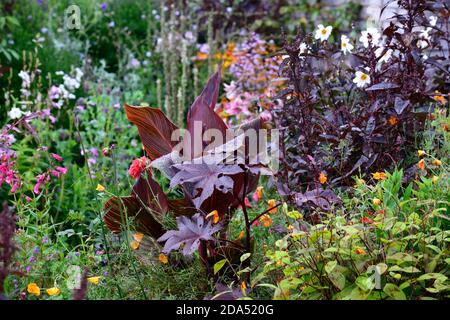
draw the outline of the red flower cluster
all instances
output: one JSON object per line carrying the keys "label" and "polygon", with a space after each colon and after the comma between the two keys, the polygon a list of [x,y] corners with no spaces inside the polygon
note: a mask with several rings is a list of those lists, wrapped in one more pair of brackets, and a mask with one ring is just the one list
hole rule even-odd
{"label": "red flower cluster", "polygon": [[[379,215],[384,215],[385,212],[384,209],[381,209],[381,210],[373,212],[371,211],[368,212],[368,215],[371,216],[375,217]],[[362,217],[360,220],[361,223],[368,224],[373,224],[374,222],[375,221],[371,218],[367,217]]]}
{"label": "red flower cluster", "polygon": [[143,157],[134,160],[131,165],[129,169],[129,174],[132,178],[137,179],[139,178],[142,172],[150,161],[147,157],[143,156]]}

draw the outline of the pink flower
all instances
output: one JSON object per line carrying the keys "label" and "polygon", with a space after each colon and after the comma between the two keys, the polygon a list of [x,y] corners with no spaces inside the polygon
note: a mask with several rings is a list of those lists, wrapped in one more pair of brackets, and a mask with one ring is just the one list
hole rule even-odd
{"label": "pink flower", "polygon": [[139,178],[142,172],[145,168],[147,164],[150,160],[144,156],[142,157],[134,160],[131,165],[129,169],[129,174],[132,178],[137,179]]}
{"label": "pink flower", "polygon": [[36,183],[34,187],[33,191],[35,194],[39,194],[40,192],[40,186],[44,180],[45,178],[45,174],[41,174],[36,177]]}
{"label": "pink flower", "polygon": [[68,169],[64,167],[60,167],[58,166],[57,165],[56,170],[65,175],[67,173]]}
{"label": "pink flower", "polygon": [[58,161],[61,162],[63,160],[62,157],[57,154],[53,153],[51,153],[52,157]]}
{"label": "pink flower", "polygon": [[25,197],[26,201],[30,203],[31,201],[32,203],[32,199],[28,196],[25,195]]}

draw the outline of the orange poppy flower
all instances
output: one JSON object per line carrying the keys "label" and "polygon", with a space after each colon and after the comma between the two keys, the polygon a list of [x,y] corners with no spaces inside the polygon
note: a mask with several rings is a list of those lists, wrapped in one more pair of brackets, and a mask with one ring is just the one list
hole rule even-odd
{"label": "orange poppy flower", "polygon": [[269,215],[264,215],[260,217],[260,219],[263,223],[265,227],[270,227],[272,223],[272,221]]}
{"label": "orange poppy flower", "polygon": [[162,253],[159,255],[159,261],[164,264],[168,264],[168,260],[167,256]]}
{"label": "orange poppy flower", "polygon": [[319,181],[321,184],[325,184],[327,181],[327,177],[325,173],[323,172],[321,172],[319,176]]}

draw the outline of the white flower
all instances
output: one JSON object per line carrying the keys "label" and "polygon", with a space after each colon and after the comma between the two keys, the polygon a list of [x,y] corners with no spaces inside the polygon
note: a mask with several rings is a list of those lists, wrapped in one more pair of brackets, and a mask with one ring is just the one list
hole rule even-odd
{"label": "white flower", "polygon": [[361,88],[371,83],[370,77],[369,75],[360,71],[358,71],[355,73],[355,77],[353,80],[354,83],[356,83],[357,87]]}
{"label": "white flower", "polygon": [[[388,49],[384,55],[379,59],[378,63],[383,63],[389,61],[392,56],[393,51],[392,49]],[[381,47],[380,47],[376,49],[375,52],[376,57],[379,58],[383,52],[385,48]]]}
{"label": "white flower", "polygon": [[68,75],[64,75],[63,78],[64,82],[64,86],[70,91],[74,91],[74,90],[79,88],[80,87],[80,83],[77,79],[73,78]]}
{"label": "white flower", "polygon": [[349,39],[346,35],[342,35],[341,38],[341,50],[342,50],[344,54],[349,53],[353,50],[354,46],[350,43]]}
{"label": "white flower", "polygon": [[427,47],[428,46],[428,42],[425,40],[419,39],[417,42],[417,47],[421,49],[423,49]]}
{"label": "white flower", "polygon": [[324,41],[328,39],[331,34],[333,28],[330,26],[325,27],[321,24],[319,24],[316,31],[315,32],[315,39],[319,39],[322,41]]}
{"label": "white flower", "polygon": [[377,46],[379,43],[381,36],[381,35],[377,29],[378,28],[369,27],[366,31],[362,31],[362,35],[359,40],[359,41],[363,43],[364,47],[368,48],[367,47],[369,46],[369,41],[372,45],[373,46]]}
{"label": "white flower", "polygon": [[22,87],[27,88],[30,86],[31,81],[30,74],[29,76],[28,72],[21,70],[18,75],[22,80]]}
{"label": "white flower", "polygon": [[308,47],[306,43],[304,42],[302,42],[299,46],[299,56],[307,52],[308,51]]}
{"label": "white flower", "polygon": [[419,37],[423,39],[430,40],[431,38],[430,34],[428,33],[433,30],[431,29],[433,28],[428,27],[427,28],[421,31],[419,35]]}
{"label": "white flower", "polygon": [[224,90],[226,94],[226,98],[230,100],[233,100],[237,95],[237,89],[235,81],[230,81],[232,82],[228,85],[229,84],[224,84]]}
{"label": "white flower", "polygon": [[14,107],[8,112],[8,116],[12,119],[16,119],[20,118],[23,114],[23,113],[19,108],[15,107]]}
{"label": "white flower", "polygon": [[429,20],[430,25],[434,27],[435,26],[436,26],[438,18],[435,16],[431,16],[430,15]]}

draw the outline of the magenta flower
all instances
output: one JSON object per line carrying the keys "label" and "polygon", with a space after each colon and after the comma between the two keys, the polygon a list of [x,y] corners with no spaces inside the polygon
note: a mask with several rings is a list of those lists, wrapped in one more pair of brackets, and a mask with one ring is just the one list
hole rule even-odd
{"label": "magenta flower", "polygon": [[52,157],[58,161],[61,162],[63,160],[62,157],[57,154],[53,153],[51,153]]}

